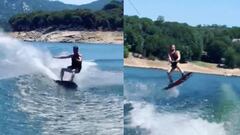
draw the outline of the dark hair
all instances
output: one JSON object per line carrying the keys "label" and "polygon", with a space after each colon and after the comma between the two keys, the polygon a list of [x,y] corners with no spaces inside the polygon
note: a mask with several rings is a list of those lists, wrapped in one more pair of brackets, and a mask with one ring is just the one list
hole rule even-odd
{"label": "dark hair", "polygon": [[77,49],[78,51],[78,46],[74,46],[73,49]]}

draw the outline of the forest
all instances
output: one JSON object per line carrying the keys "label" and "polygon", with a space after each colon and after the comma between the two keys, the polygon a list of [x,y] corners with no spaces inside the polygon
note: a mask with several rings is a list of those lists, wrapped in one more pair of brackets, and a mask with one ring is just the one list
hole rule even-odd
{"label": "forest", "polygon": [[175,44],[177,49],[181,51],[181,62],[194,61],[203,61],[207,62],[216,63],[222,65],[226,68],[233,68],[240,67],[240,39],[240,27],[228,27],[224,25],[205,25],[191,26],[185,23],[171,22],[165,21],[163,16],[160,16],[154,21],[148,18],[140,18],[137,16],[124,16],[124,55],[125,59],[129,55],[129,51],[135,54],[141,54],[143,58],[154,59],[167,60],[167,55],[169,48],[170,44]]}
{"label": "forest", "polygon": [[51,12],[49,11],[38,11],[30,13],[17,14],[9,19],[9,24],[10,24],[13,31],[29,31],[39,29],[47,28],[51,28],[52,30],[59,29],[83,30],[94,30],[113,31],[117,30],[121,31],[123,28],[123,7],[122,2],[114,1],[113,1],[108,4],[104,6],[103,10],[94,11],[83,9],[67,10]]}

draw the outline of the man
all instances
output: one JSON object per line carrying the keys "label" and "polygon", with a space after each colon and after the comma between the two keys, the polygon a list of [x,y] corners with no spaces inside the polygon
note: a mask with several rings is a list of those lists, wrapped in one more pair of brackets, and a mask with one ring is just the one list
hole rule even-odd
{"label": "man", "polygon": [[171,72],[172,72],[177,68],[181,73],[183,77],[184,73],[182,69],[178,66],[178,64],[181,58],[181,55],[179,51],[177,50],[176,49],[175,45],[173,45],[175,44],[171,45],[168,53],[168,60],[171,64],[171,66],[167,72],[170,83],[170,84],[173,83],[173,80],[171,76]]}
{"label": "man", "polygon": [[80,73],[82,66],[82,57],[78,52],[78,48],[79,47],[75,46],[73,48],[73,54],[67,56],[53,57],[55,58],[62,59],[71,58],[72,63],[71,66],[66,67],[68,68],[62,68],[61,71],[60,75],[61,81],[63,80],[64,72],[68,72],[72,73],[71,80],[69,81],[73,81],[74,77],[76,73]]}

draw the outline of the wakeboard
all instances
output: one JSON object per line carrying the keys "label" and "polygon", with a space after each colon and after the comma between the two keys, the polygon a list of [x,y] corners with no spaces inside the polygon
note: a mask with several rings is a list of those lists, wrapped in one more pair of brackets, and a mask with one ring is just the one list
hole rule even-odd
{"label": "wakeboard", "polygon": [[69,81],[67,81],[55,80],[56,83],[66,88],[69,88],[74,89],[78,87],[78,86],[75,82]]}
{"label": "wakeboard", "polygon": [[189,72],[187,73],[181,77],[181,78],[170,84],[166,87],[165,86],[164,90],[167,90],[174,87],[179,85],[186,81],[188,79],[189,79],[192,74],[192,72]]}

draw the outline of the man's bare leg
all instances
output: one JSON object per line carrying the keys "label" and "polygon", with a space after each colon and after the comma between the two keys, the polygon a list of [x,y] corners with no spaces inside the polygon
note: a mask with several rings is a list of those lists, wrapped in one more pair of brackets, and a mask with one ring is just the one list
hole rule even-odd
{"label": "man's bare leg", "polygon": [[62,82],[63,80],[64,72],[68,72],[72,73],[72,69],[67,68],[63,68],[61,69],[60,78]]}
{"label": "man's bare leg", "polygon": [[173,80],[171,74],[173,70],[174,72],[174,68],[170,68],[167,72],[167,73],[170,83],[173,83]]}
{"label": "man's bare leg", "polygon": [[76,70],[72,71],[71,80],[69,81],[73,81],[73,80],[75,76],[75,71]]}
{"label": "man's bare leg", "polygon": [[179,66],[175,67],[181,72],[182,76],[184,76],[184,72]]}

